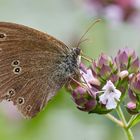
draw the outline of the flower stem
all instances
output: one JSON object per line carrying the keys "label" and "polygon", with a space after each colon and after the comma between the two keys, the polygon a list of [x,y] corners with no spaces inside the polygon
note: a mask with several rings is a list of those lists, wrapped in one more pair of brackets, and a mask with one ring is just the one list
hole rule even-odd
{"label": "flower stem", "polygon": [[133,121],[137,116],[138,115],[133,115],[130,119],[127,125],[127,128],[130,128],[133,122]]}
{"label": "flower stem", "polygon": [[105,115],[106,117],[117,124],[121,127],[124,127],[122,121],[119,120],[112,115],[108,113],[108,114]]}
{"label": "flower stem", "polygon": [[119,117],[122,121],[124,125],[125,128],[127,125],[126,119],[125,119],[124,115],[120,106],[117,107],[117,112]]}
{"label": "flower stem", "polygon": [[134,137],[130,128],[129,129],[125,118],[120,106],[117,107],[117,112],[119,117],[121,120],[123,124],[123,127],[122,127],[125,132],[126,136],[127,136],[128,140],[134,140]]}

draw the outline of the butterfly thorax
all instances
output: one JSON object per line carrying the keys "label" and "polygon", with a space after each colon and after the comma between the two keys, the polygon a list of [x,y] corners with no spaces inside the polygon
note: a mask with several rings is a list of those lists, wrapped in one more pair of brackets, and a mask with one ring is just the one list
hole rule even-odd
{"label": "butterfly thorax", "polygon": [[66,54],[60,57],[62,58],[58,61],[57,70],[55,73],[55,76],[60,82],[63,78],[63,80],[67,80],[68,78],[72,76],[72,77],[77,74],[79,73],[80,56],[80,49],[78,48],[75,48],[71,49],[70,53]]}

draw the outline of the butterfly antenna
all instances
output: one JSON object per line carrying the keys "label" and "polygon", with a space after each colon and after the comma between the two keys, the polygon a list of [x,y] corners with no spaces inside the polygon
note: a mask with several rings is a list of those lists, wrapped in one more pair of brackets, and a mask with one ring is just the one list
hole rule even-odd
{"label": "butterfly antenna", "polygon": [[101,21],[101,19],[98,19],[96,20],[92,23],[81,37],[78,42],[77,45],[76,49],[77,48],[78,48],[80,44],[87,40],[87,39],[82,41],[82,40],[92,27],[97,23]]}

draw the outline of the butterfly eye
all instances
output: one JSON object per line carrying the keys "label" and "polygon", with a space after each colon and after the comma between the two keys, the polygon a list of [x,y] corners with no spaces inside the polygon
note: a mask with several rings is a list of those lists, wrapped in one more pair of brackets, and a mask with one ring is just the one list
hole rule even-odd
{"label": "butterfly eye", "polygon": [[19,97],[17,100],[17,103],[20,105],[24,104],[24,98],[23,97]]}
{"label": "butterfly eye", "polygon": [[8,92],[8,94],[10,97],[15,95],[15,90],[14,89],[10,89]]}
{"label": "butterfly eye", "polygon": [[27,111],[30,111],[32,107],[30,106],[32,105],[28,105],[26,108]]}
{"label": "butterfly eye", "polygon": [[20,64],[19,60],[15,60],[12,62],[12,66],[18,66]]}
{"label": "butterfly eye", "polygon": [[6,36],[4,33],[0,33],[0,38],[5,38]]}
{"label": "butterfly eye", "polygon": [[13,70],[13,71],[15,74],[19,74],[21,71],[21,67],[15,67]]}

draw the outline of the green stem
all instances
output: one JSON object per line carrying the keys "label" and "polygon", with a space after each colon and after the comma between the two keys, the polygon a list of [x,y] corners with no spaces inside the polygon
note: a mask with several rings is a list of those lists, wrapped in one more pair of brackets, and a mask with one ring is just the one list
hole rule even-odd
{"label": "green stem", "polygon": [[112,115],[108,113],[108,114],[105,115],[106,117],[112,121],[117,124],[121,127],[123,128],[124,127],[122,121],[119,120]]}
{"label": "green stem", "polygon": [[129,129],[125,118],[120,106],[117,107],[117,112],[119,117],[122,121],[124,127],[122,127],[125,132],[126,136],[127,136],[128,140],[134,140],[134,137],[130,128]]}
{"label": "green stem", "polygon": [[117,112],[119,117],[122,121],[124,125],[125,128],[127,125],[127,123],[123,113],[120,106],[117,107]]}
{"label": "green stem", "polygon": [[130,119],[127,125],[127,128],[130,128],[133,122],[133,121],[137,116],[138,115],[133,115]]}

